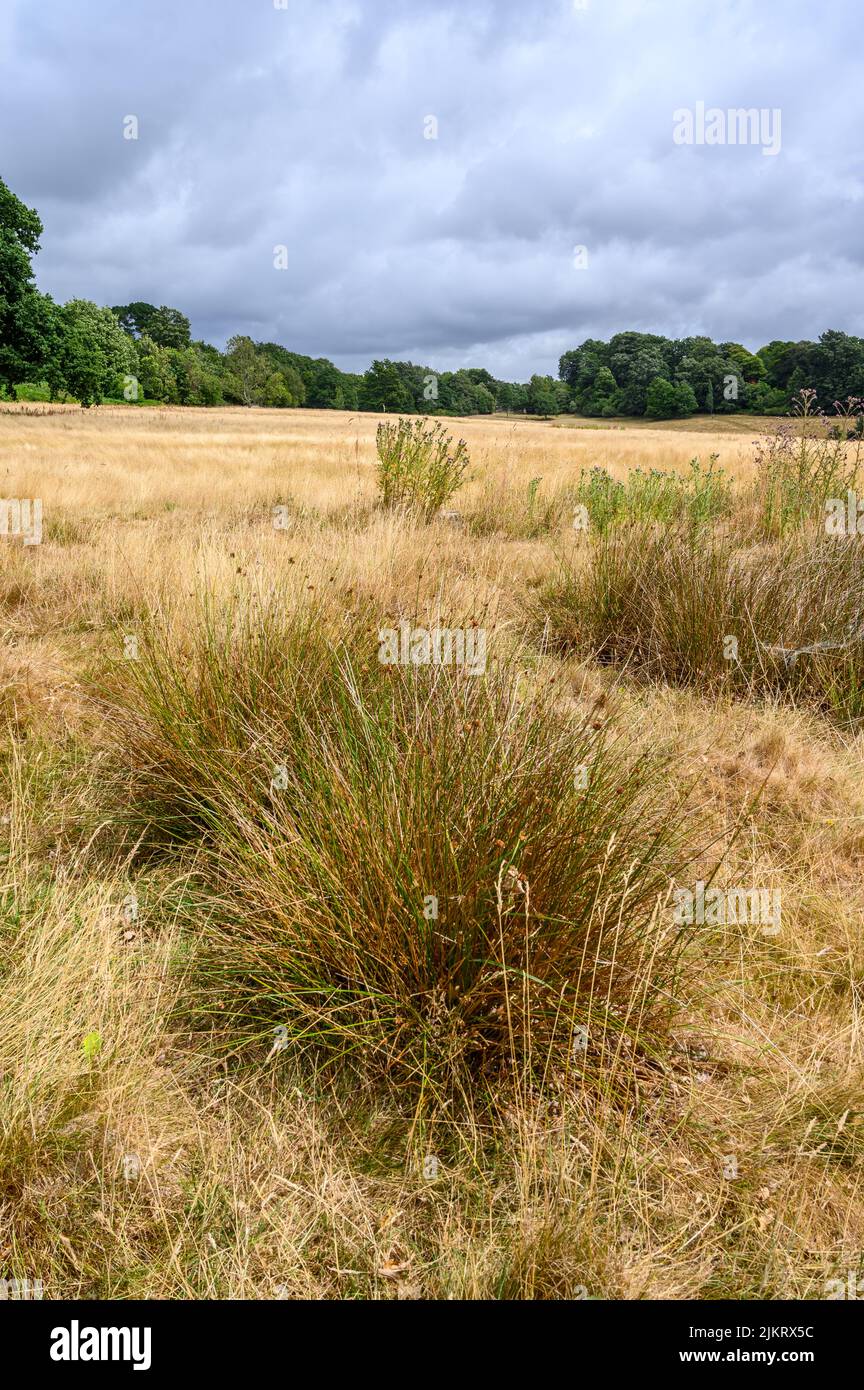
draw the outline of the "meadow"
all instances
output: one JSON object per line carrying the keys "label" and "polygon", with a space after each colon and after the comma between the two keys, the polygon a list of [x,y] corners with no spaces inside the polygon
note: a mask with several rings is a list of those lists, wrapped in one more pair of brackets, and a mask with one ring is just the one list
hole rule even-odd
{"label": "meadow", "polygon": [[[464,482],[439,515],[379,502],[375,416],[322,410],[4,406],[0,412],[2,496],[43,500],[42,544],[1,536],[0,1278],[42,1280],[46,1298],[818,1299],[862,1264],[864,788],[860,641],[864,570],[854,538],[825,538],[824,501],[857,481],[856,443],[778,433],[780,422],[739,416],[666,424],[488,417],[444,421],[471,457]],[[379,662],[379,633],[403,625],[485,633],[486,670]],[[675,915],[674,904],[703,884],[720,895],[780,894],[779,931],[747,911]]]}

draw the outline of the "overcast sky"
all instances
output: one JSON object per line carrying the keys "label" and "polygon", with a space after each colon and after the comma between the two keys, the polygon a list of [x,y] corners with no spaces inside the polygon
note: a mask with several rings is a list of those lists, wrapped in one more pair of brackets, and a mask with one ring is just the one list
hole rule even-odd
{"label": "overcast sky", "polygon": [[[408,358],[443,369],[481,364],[508,380],[556,370],[559,354],[583,340],[630,328],[678,336],[701,333],[758,347],[775,337],[810,337],[829,327],[862,333],[864,89],[858,0],[582,0],[362,0],[0,0],[0,176],[41,215],[46,228],[36,270],[40,286],[60,300],[82,296],[107,305],[141,299],[182,308],[195,335],[220,344],[238,331],[362,371],[375,356]],[[761,144],[680,145],[673,140],[673,112],[710,107],[780,109],[780,153],[764,154]],[[138,140],[123,138],[128,116],[138,117]],[[283,246],[287,270],[274,267],[274,248]]]}

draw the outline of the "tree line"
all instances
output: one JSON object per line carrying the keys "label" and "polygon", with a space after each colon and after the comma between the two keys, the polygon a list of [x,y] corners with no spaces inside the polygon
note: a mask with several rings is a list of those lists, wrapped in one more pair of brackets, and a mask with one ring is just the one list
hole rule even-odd
{"label": "tree line", "polygon": [[785,414],[802,388],[816,391],[815,406],[829,412],[835,403],[864,397],[864,340],[833,329],[822,334],[817,342],[774,340],[754,353],[735,342],[716,343],[706,335],[675,340],[652,334],[623,332],[606,341],[590,339],[560,358],[559,374],[571,393],[571,409],[580,414],[599,417],[632,416],[670,418],[702,413]]}
{"label": "tree line", "polygon": [[702,413],[784,414],[801,388],[815,390],[817,406],[829,411],[835,401],[864,397],[864,340],[836,331],[824,332],[818,341],[773,341],[755,353],[734,342],[718,343],[704,336],[673,340],[654,334],[623,332],[606,342],[590,338],[560,358],[558,377],[534,375],[528,383],[503,382],[481,367],[444,372],[408,362],[377,359],[363,375],[343,372],[326,358],[313,358],[237,334],[223,350],[192,337],[189,319],[178,309],[140,301],[108,308],[79,298],[60,306],[37,288],[32,265],[44,229],[37,212],[23,203],[0,178],[0,396],[9,399],[76,400],[86,407],[106,400],[204,406],[235,404],[281,408],[301,407],[428,415],[524,413],[546,417],[567,412],[590,417],[676,418]]}

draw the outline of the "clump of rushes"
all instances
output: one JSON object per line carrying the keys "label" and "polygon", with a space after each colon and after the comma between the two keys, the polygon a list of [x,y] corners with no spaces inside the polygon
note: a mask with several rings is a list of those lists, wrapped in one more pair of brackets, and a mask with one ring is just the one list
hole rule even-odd
{"label": "clump of rushes", "polygon": [[849,723],[864,716],[864,554],[854,540],[804,533],[754,548],[737,547],[717,531],[623,524],[595,538],[578,569],[566,564],[538,598],[536,622],[552,650],[576,650],[645,678],[757,698],[765,694],[806,703]]}
{"label": "clump of rushes", "polygon": [[722,684],[734,677],[733,664],[724,658],[724,637],[741,631],[745,647],[750,636],[745,617],[747,605],[747,571],[736,563],[725,543],[712,533],[682,527],[622,523],[594,537],[578,569],[565,565],[540,596],[539,609],[549,643],[557,650],[573,649],[595,656],[600,662],[621,665],[646,678],[685,684]]}
{"label": "clump of rushes", "polygon": [[687,942],[686,930],[671,925],[669,883],[686,861],[684,797],[664,764],[639,756],[598,718],[562,713],[551,689],[494,665],[484,678],[449,667],[381,667],[374,622],[336,631],[319,609],[284,616],[275,601],[263,615],[204,618],[183,655],[155,631],[141,646],[140,661],[118,664],[109,695],[136,831],[167,844],[194,840],[209,908],[194,941],[196,1006],[233,1052],[278,1043],[312,1047],[331,1061],[353,1056],[364,1068],[448,1094],[509,1073],[597,1078],[664,1048]]}
{"label": "clump of rushes", "polygon": [[440,422],[432,423],[423,419],[400,419],[395,422],[379,424],[377,432],[377,481],[383,505],[388,508],[405,508],[428,520],[446,504],[462,484],[470,461],[465,440],[455,443]]}

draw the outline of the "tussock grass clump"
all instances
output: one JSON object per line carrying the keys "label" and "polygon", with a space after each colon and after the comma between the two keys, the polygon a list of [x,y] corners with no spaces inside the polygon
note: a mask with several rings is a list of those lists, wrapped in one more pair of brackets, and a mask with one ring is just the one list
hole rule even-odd
{"label": "tussock grass clump", "polygon": [[404,508],[418,513],[427,521],[445,505],[462,484],[470,461],[466,441],[460,440],[455,444],[440,422],[431,423],[425,419],[400,419],[396,422],[379,424],[377,432],[377,475],[382,504],[388,508]]}
{"label": "tussock grass clump", "polygon": [[587,566],[575,575],[567,575],[557,595],[564,607],[551,609],[552,634],[566,645],[568,621],[574,621],[578,639],[604,663],[626,664],[652,679],[661,678],[687,684],[703,679],[726,680],[729,670],[723,658],[723,638],[733,617],[743,613],[745,602],[741,575],[730,568],[727,550],[710,539],[698,538],[688,529],[634,525],[617,527],[592,543]]}
{"label": "tussock grass clump", "polygon": [[857,719],[864,711],[864,553],[855,541],[804,534],[773,545],[739,549],[715,531],[645,526],[619,527],[593,542],[585,564],[577,570],[566,566],[541,597],[540,612],[547,640],[558,650],[579,649],[651,679],[741,694],[770,694],[807,702],[842,719]]}
{"label": "tussock grass clump", "polygon": [[665,906],[671,878],[685,856],[682,805],[662,765],[632,756],[625,742],[582,713],[562,716],[550,692],[496,666],[482,679],[450,667],[381,667],[374,632],[358,626],[337,636],[319,609],[283,618],[274,606],[268,614],[202,622],[183,657],[154,632],[139,661],[117,671],[111,718],[127,758],[132,815],[164,841],[195,840],[211,915],[196,942],[198,1005],[234,1048],[276,1038],[318,1046],[334,1059],[353,1054],[366,1066],[441,1089],[505,1071],[611,1073],[613,1061],[658,1049],[669,1024],[685,938]]}

